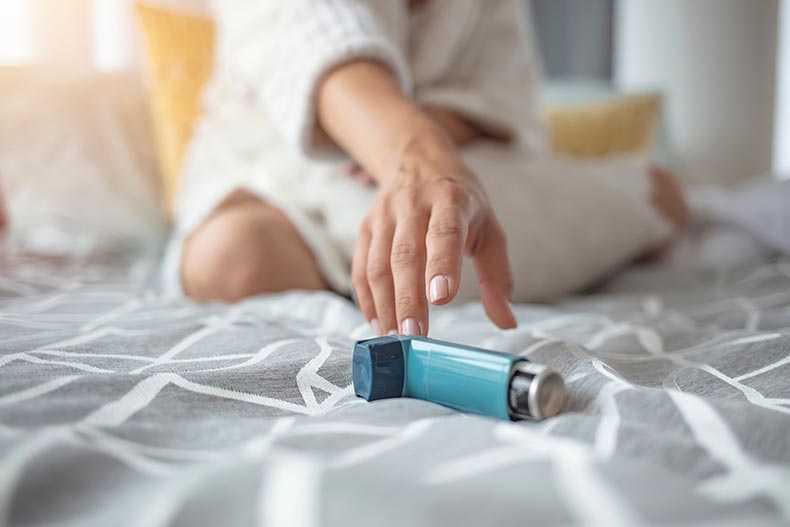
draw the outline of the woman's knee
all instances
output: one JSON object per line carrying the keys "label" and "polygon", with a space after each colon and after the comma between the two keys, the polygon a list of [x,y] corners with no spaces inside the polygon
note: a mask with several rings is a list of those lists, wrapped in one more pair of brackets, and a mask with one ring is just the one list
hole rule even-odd
{"label": "woman's knee", "polygon": [[222,210],[207,220],[185,243],[182,255],[181,278],[183,287],[187,295],[198,301],[235,301],[258,294],[278,292],[293,288],[312,289],[324,288],[323,281],[310,253],[301,241],[296,232],[279,212],[261,204],[261,206],[247,206]]}

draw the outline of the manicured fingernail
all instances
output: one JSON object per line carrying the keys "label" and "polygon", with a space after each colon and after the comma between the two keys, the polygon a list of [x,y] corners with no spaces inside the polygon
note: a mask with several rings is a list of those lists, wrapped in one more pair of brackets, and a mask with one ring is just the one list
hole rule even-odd
{"label": "manicured fingernail", "polygon": [[387,334],[391,336],[392,335],[397,335],[397,331],[393,329],[394,330],[389,330]]}
{"label": "manicured fingernail", "polygon": [[406,335],[421,336],[421,331],[420,326],[416,320],[412,318],[408,318],[402,322],[402,333]]}
{"label": "manicured fingernail", "polygon": [[441,300],[445,298],[449,295],[449,281],[447,277],[443,275],[437,275],[431,279],[429,290],[430,300],[433,303]]}
{"label": "manicured fingernail", "polygon": [[380,324],[378,320],[379,319],[373,319],[370,321],[370,325],[376,335],[379,336],[383,334],[383,332]]}

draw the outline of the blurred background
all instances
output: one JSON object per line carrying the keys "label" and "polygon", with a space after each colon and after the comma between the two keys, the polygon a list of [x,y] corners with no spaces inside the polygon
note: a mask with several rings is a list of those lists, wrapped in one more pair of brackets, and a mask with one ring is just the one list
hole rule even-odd
{"label": "blurred background", "polygon": [[[649,154],[673,169],[684,183],[732,185],[766,173],[781,178],[790,175],[790,0],[545,0],[531,0],[536,35],[548,82],[542,95],[558,151],[579,155],[601,155],[648,146]],[[189,26],[175,24],[172,17],[155,21],[132,0],[0,0],[0,182],[14,198],[7,205],[21,223],[36,224],[36,212],[50,214],[59,207],[64,223],[75,214],[63,202],[108,199],[110,189],[124,198],[113,205],[117,220],[113,226],[101,221],[101,212],[80,211],[80,220],[103,224],[107,237],[118,237],[122,231],[161,232],[151,196],[174,193],[166,177],[163,190],[159,173],[176,171],[194,119],[184,117],[185,106],[199,105],[199,87],[210,72],[210,65],[190,59]],[[201,17],[207,16],[207,0],[148,0],[142,4]],[[67,182],[57,176],[70,170],[79,156],[82,174],[104,173],[102,186],[71,175]],[[162,38],[181,41],[181,58],[176,45],[163,54]],[[47,187],[49,198],[34,194],[34,180]],[[44,245],[53,243],[45,229],[38,229]],[[152,118],[157,140],[151,145]],[[82,124],[79,132],[70,127],[75,120]],[[148,207],[153,214],[141,216],[139,210]],[[58,140],[65,135],[72,139],[67,145]],[[649,133],[635,129],[649,125]],[[580,119],[578,109],[588,111]]]}

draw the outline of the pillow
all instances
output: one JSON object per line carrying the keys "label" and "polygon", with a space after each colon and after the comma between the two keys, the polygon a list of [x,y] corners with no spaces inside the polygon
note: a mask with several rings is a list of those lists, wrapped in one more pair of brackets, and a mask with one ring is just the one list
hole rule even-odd
{"label": "pillow", "polygon": [[172,208],[179,185],[183,159],[198,117],[202,110],[202,91],[211,74],[214,57],[215,26],[212,18],[197,11],[188,11],[139,2],[136,6],[137,19],[143,41],[148,74],[149,102],[155,133],[159,163],[163,179],[162,183],[164,203],[168,215],[172,215]]}
{"label": "pillow", "polygon": [[619,95],[600,101],[585,103],[554,104],[546,107],[544,114],[548,125],[552,151],[575,157],[602,157],[620,154],[649,153],[654,144],[661,113],[661,97],[655,94],[644,95]]}
{"label": "pillow", "polygon": [[111,251],[144,251],[157,254],[165,231],[161,221],[154,149],[151,140],[144,90],[137,75],[124,73],[106,73],[91,75],[73,75],[50,68],[0,68],[0,185],[9,217],[9,235],[12,246],[19,250],[55,254],[81,254]]}

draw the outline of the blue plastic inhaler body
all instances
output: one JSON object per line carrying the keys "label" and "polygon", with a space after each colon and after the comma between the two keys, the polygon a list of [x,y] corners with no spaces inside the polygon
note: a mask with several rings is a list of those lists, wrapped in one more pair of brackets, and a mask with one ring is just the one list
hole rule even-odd
{"label": "blue plastic inhaler body", "polygon": [[369,400],[397,397],[411,397],[433,402],[465,412],[475,413],[502,419],[541,419],[558,413],[564,399],[564,383],[558,373],[518,356],[421,337],[395,335],[359,341],[355,347],[353,358],[353,381],[356,395]]}

